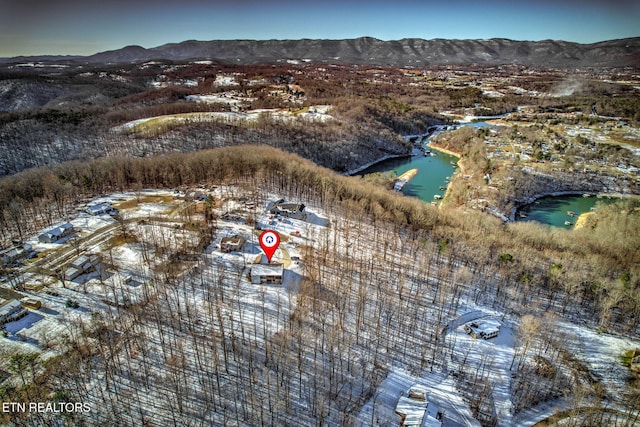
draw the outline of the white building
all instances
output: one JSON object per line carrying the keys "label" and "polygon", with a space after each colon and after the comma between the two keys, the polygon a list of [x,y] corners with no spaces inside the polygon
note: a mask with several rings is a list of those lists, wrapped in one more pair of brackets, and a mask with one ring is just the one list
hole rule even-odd
{"label": "white building", "polygon": [[283,264],[280,263],[276,264],[253,264],[251,267],[251,283],[256,284],[282,284],[283,280],[283,276],[284,270]]}
{"label": "white building", "polygon": [[442,414],[437,406],[432,403],[427,401],[426,397],[427,393],[427,389],[423,386],[416,384],[409,389],[406,396],[401,396],[396,407],[395,411],[401,418],[400,426],[413,427],[442,427]]}
{"label": "white building", "polygon": [[24,310],[20,301],[13,299],[7,301],[7,300],[0,299],[0,325],[14,320],[21,317],[24,312]]}
{"label": "white building", "polygon": [[83,255],[79,257],[69,264],[67,269],[65,272],[65,280],[73,280],[80,276],[80,275],[94,271],[98,265],[100,261],[99,255],[92,254],[94,255]]}
{"label": "white building", "polygon": [[490,339],[498,336],[500,329],[500,324],[498,321],[490,319],[485,319],[481,320],[477,320],[469,323],[464,326],[464,331],[474,338]]}
{"label": "white building", "polygon": [[38,236],[38,240],[43,243],[53,243],[73,233],[74,229],[72,224],[68,223],[65,223],[46,231]]}
{"label": "white building", "polygon": [[114,209],[111,204],[107,202],[102,202],[104,203],[100,203],[88,206],[84,210],[91,215],[96,216],[105,214],[112,215],[117,214],[117,210]]}
{"label": "white building", "polygon": [[18,245],[0,251],[0,260],[2,265],[10,265],[29,256],[32,251],[32,246],[27,243],[22,244]]}

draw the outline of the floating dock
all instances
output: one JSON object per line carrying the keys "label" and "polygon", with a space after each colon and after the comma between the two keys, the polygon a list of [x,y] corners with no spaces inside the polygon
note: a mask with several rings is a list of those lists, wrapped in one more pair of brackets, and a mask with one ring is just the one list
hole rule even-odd
{"label": "floating dock", "polygon": [[412,179],[417,175],[418,171],[419,170],[415,168],[409,170],[398,177],[394,184],[394,190],[397,191],[401,191],[404,186]]}

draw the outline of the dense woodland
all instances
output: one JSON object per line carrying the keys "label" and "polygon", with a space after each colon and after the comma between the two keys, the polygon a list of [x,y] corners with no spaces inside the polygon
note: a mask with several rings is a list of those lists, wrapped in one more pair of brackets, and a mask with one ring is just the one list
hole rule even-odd
{"label": "dense woodland", "polygon": [[[36,358],[17,357],[12,366],[24,373],[23,387],[2,388],[3,398],[11,401],[36,400],[57,392],[60,399],[100,402],[90,416],[80,415],[74,421],[100,425],[116,417],[128,425],[155,425],[192,420],[192,424],[333,425],[354,424],[359,407],[370,398],[391,365],[415,372],[456,370],[473,412],[480,414],[491,399],[490,359],[473,366],[453,356],[454,343],[441,331],[462,297],[520,316],[528,316],[514,363],[517,385],[513,399],[522,408],[575,389],[576,409],[585,395],[611,399],[591,378],[575,371],[565,346],[571,338],[561,333],[548,334],[556,319],[580,317],[603,329],[637,335],[640,312],[637,230],[640,222],[637,203],[602,209],[597,227],[587,230],[551,231],[527,222],[505,225],[485,215],[461,215],[381,190],[357,178],[343,177],[295,156],[269,147],[230,147],[188,154],[176,154],[145,159],[115,158],[62,164],[50,168],[28,171],[2,180],[3,238],[33,233],[38,226],[64,216],[74,208],[74,201],[95,194],[149,187],[173,187],[201,182],[234,184],[256,193],[272,192],[305,201],[335,214],[332,232],[346,241],[379,251],[360,250],[344,256],[345,249],[323,244],[305,254],[306,272],[296,306],[283,306],[274,312],[264,307],[253,328],[247,328],[236,291],[240,272],[205,263],[188,274],[157,273],[143,301],[111,316],[98,316],[90,323],[70,323],[66,353],[43,364]],[[540,372],[525,356],[541,355],[558,369]],[[45,416],[12,420],[20,425],[51,425],[55,422]],[[638,396],[616,396],[630,411],[638,411]],[[178,250],[159,236],[149,249]],[[269,334],[264,325],[279,325],[278,334]]]}
{"label": "dense woodland", "polygon": [[640,305],[636,305],[638,281],[638,243],[634,231],[638,225],[638,211],[635,200],[622,201],[623,207],[602,208],[603,220],[594,228],[568,232],[564,230],[547,230],[543,227],[528,223],[503,224],[498,220],[482,215],[461,215],[454,211],[441,210],[417,200],[402,197],[356,178],[342,177],[291,154],[265,147],[230,147],[195,153],[160,156],[148,159],[132,158],[110,158],[87,162],[74,162],[23,172],[0,181],[1,231],[3,240],[25,237],[58,219],[62,218],[75,207],[73,201],[92,195],[138,188],[171,188],[202,182],[216,182],[251,177],[268,182],[276,178],[284,186],[314,195],[323,207],[345,202],[376,220],[388,221],[413,233],[426,233],[430,240],[460,245],[475,264],[481,265],[507,252],[513,256],[506,273],[517,283],[523,274],[537,278],[536,283],[546,286],[554,282],[548,266],[555,264],[563,264],[563,285],[575,290],[581,301],[593,301],[595,288],[615,289],[620,285],[622,294],[609,291],[602,296],[618,299],[610,306],[621,325],[636,330]]}
{"label": "dense woodland", "polygon": [[[400,69],[367,70],[349,67],[229,67],[217,64],[180,66],[174,75],[156,65],[120,68],[80,77],[70,71],[44,77],[25,73],[2,76],[24,105],[10,105],[4,97],[0,128],[4,179],[0,180],[0,240],[25,239],[52,223],[70,217],[79,202],[101,194],[147,188],[184,188],[201,183],[240,187],[253,194],[275,193],[331,213],[333,236],[367,249],[353,252],[321,242],[305,253],[305,275],[295,304],[272,310],[263,304],[249,328],[237,290],[241,272],[198,260],[197,268],[184,275],[157,269],[143,301],[84,322],[69,322],[62,355],[43,362],[36,353],[6,355],[19,383],[0,387],[2,401],[58,400],[95,402],[90,418],[69,416],[69,424],[107,425],[117,418],[125,425],[353,425],[358,412],[393,366],[415,374],[455,371],[459,388],[472,411],[486,426],[496,422],[486,411],[492,400],[491,359],[473,365],[457,357],[445,327],[464,298],[519,318],[518,351],[512,362],[515,385],[512,395],[516,411],[559,396],[568,397],[577,411],[586,395],[593,407],[604,408],[613,402],[629,411],[628,426],[640,416],[640,396],[630,388],[622,395],[612,396],[598,381],[578,368],[566,347],[572,338],[564,333],[549,334],[559,320],[579,318],[592,328],[637,337],[640,332],[640,202],[629,199],[597,210],[598,222],[572,232],[529,223],[507,223],[473,210],[439,208],[385,190],[362,179],[336,174],[385,155],[407,153],[411,148],[398,134],[421,133],[432,124],[447,122],[438,112],[482,103],[490,113],[507,112],[526,102],[545,108],[576,108],[588,113],[595,103],[602,113],[639,120],[638,97],[614,85],[590,81],[588,90],[560,98],[535,98],[524,95],[489,98],[472,85],[454,89],[418,85]],[[239,91],[253,98],[251,108],[303,108],[308,105],[331,104],[336,121],[295,124],[262,120],[250,126],[216,122],[163,128],[154,133],[117,135],[110,129],[131,120],[162,114],[224,110],[226,106],[185,102],[185,95],[230,90],[213,84],[216,74],[242,72]],[[528,90],[548,91],[563,84],[566,74],[548,70],[544,80],[532,75],[517,82]],[[291,82],[303,86],[306,98],[295,104],[268,97],[268,87]],[[147,88],[147,82],[161,71],[176,80],[202,76],[197,87]],[[57,418],[17,416],[9,421],[19,425],[59,425]],[[178,251],[174,243],[155,235],[148,251]],[[193,226],[204,235],[215,233],[215,224],[204,221]],[[543,370],[531,361],[535,354],[556,368]],[[607,424],[601,411],[590,420],[592,425]],[[470,143],[468,157],[481,154]],[[492,69],[497,77],[515,71]],[[39,98],[21,96],[39,91]],[[267,326],[276,324],[275,335]]]}

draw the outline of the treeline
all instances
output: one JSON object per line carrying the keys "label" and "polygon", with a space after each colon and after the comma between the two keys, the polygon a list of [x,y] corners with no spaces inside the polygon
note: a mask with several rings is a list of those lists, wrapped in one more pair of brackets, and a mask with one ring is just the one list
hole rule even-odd
{"label": "treeline", "polygon": [[264,146],[237,146],[192,153],[159,156],[145,159],[115,157],[86,162],[72,162],[24,172],[0,181],[0,237],[6,242],[13,238],[26,238],[52,222],[64,218],[72,213],[76,201],[98,194],[142,188],[175,188],[201,182],[227,183],[247,179],[268,181],[276,188],[316,200],[328,209],[345,205],[362,217],[374,221],[390,222],[414,237],[423,236],[432,242],[442,242],[473,265],[500,263],[506,293],[517,289],[520,296],[530,292],[549,292],[565,310],[574,305],[593,313],[606,325],[623,325],[637,332],[640,315],[639,286],[639,243],[635,237],[640,226],[640,217],[636,200],[625,201],[626,205],[618,207],[625,213],[617,216],[612,214],[593,228],[572,231],[552,230],[530,223],[504,224],[488,215],[441,210],[413,198],[401,197],[356,178],[343,177],[292,154]]}

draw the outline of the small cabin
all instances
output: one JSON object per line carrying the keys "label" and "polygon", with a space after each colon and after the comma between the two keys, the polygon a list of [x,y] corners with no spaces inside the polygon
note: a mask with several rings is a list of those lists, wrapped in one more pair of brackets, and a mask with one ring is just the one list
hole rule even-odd
{"label": "small cabin", "polygon": [[221,251],[226,253],[233,252],[237,252],[241,251],[247,239],[239,235],[234,235],[234,236],[222,238],[221,240],[220,247]]}
{"label": "small cabin", "polygon": [[34,298],[26,297],[20,300],[21,304],[26,308],[36,309],[34,310],[40,309],[42,305],[41,301]]}

